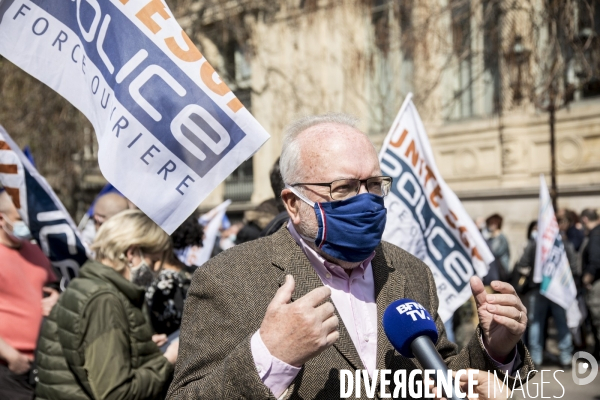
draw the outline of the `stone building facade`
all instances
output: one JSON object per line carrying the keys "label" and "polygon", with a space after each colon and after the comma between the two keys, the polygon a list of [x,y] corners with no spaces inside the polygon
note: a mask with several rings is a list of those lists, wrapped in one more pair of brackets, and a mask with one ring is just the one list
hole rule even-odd
{"label": "stone building facade", "polygon": [[[273,2],[248,1],[244,2],[193,3],[180,21],[200,46],[203,52],[272,137],[245,166],[240,174],[229,179],[201,207],[208,208],[220,202],[229,194],[243,192],[231,211],[243,211],[272,196],[268,178],[270,169],[280,153],[282,133],[287,123],[300,116],[328,112],[344,112],[360,117],[362,129],[380,146],[406,94],[411,92],[427,128],[439,170],[474,218],[498,212],[505,217],[504,229],[510,241],[513,261],[519,256],[525,243],[526,225],[538,215],[539,174],[550,175],[550,139],[549,116],[540,104],[539,86],[543,85],[546,49],[538,47],[544,38],[536,37],[535,17],[544,14],[524,0],[520,7],[510,8],[505,1],[461,0],[385,1],[298,0]],[[577,210],[600,205],[600,98],[593,89],[572,91],[569,104],[556,112],[556,151],[559,206]],[[243,41],[222,41],[223,35],[205,34],[213,30],[223,30],[234,19],[245,32]],[[567,78],[574,75],[565,69]]]}

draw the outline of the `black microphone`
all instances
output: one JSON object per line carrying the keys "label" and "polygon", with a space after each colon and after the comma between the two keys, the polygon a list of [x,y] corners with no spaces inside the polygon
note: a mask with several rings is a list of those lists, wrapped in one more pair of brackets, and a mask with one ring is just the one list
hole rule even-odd
{"label": "black microphone", "polygon": [[[390,304],[384,312],[382,322],[386,335],[393,346],[404,357],[417,359],[425,370],[435,370],[435,378],[437,383],[439,374],[441,374],[440,379],[445,380],[448,375],[448,368],[435,347],[438,337],[438,331],[433,319],[426,309],[416,301],[409,299],[400,299]],[[449,393],[444,393],[445,397],[452,400],[458,400],[453,384]]]}

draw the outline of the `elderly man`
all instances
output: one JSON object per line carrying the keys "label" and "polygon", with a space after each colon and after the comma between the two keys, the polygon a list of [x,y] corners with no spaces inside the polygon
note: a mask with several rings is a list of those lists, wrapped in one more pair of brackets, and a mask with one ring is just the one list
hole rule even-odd
{"label": "elderly man", "polygon": [[471,283],[478,307],[480,325],[468,346],[457,354],[457,346],[448,341],[437,311],[439,303],[432,274],[423,262],[404,251],[381,240],[386,218],[383,198],[389,191],[391,179],[382,176],[376,151],[365,135],[356,128],[354,119],[341,115],[333,114],[302,119],[289,128],[284,139],[281,160],[281,172],[286,188],[281,192],[291,221],[273,235],[235,247],[212,259],[195,273],[184,312],[179,357],[169,395],[172,399],[239,399],[335,399],[340,397],[340,370],[366,369],[371,377],[375,369],[410,370],[421,368],[416,360],[405,358],[395,351],[385,335],[381,322],[384,309],[397,298],[411,298],[424,305],[434,318],[440,335],[436,348],[452,369],[474,368],[513,375],[518,371],[521,377],[527,376],[532,364],[520,339],[527,323],[526,310],[509,284],[495,282],[493,287],[500,293],[488,296],[480,280],[475,277]]}

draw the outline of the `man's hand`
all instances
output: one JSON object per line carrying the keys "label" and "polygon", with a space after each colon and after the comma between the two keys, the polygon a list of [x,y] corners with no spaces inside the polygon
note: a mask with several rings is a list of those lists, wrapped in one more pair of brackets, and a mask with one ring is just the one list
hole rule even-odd
{"label": "man's hand", "polygon": [[43,298],[41,302],[42,308],[42,313],[44,317],[47,317],[58,300],[60,295],[58,291],[52,288],[48,287],[43,287],[43,292],[50,295],[44,298]]}
{"label": "man's hand", "polygon": [[480,324],[483,334],[483,342],[490,356],[499,363],[504,363],[507,356],[512,352],[527,327],[527,311],[511,285],[500,281],[493,281],[491,285],[493,289],[500,293],[492,294],[487,294],[480,278],[473,276],[470,281],[472,291],[476,302]]}
{"label": "man's hand", "polygon": [[16,350],[7,357],[7,362],[9,370],[15,374],[20,375],[24,374],[30,370],[31,366],[32,359],[23,354]]}
{"label": "man's hand", "polygon": [[289,303],[295,287],[293,276],[287,275],[285,284],[279,288],[268,307],[259,331],[262,340],[272,356],[293,366],[300,367],[309,360],[331,346],[339,338],[338,326],[339,322],[334,312],[335,308],[331,302],[326,301],[331,295],[330,289],[324,286],[315,289],[293,303]]}

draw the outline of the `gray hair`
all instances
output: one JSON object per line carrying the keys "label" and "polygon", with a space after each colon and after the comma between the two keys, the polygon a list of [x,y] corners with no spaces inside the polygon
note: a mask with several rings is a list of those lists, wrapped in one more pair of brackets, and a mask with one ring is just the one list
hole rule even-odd
{"label": "gray hair", "polygon": [[330,113],[326,114],[303,117],[295,121],[288,126],[285,131],[282,143],[282,150],[279,164],[280,166],[280,172],[284,183],[289,184],[296,183],[301,178],[299,169],[300,151],[299,145],[296,139],[301,133],[309,128],[317,125],[331,123],[349,126],[356,129],[359,120],[355,117],[347,114],[339,113]]}

